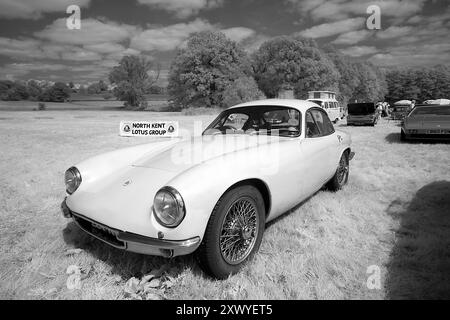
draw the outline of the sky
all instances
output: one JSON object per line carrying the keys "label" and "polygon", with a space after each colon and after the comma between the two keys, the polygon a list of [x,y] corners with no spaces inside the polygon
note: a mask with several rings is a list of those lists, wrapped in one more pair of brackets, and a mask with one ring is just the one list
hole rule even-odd
{"label": "sky", "polygon": [[[0,0],[0,79],[22,80],[35,79],[81,83],[87,83],[107,78],[109,72],[124,55],[141,54],[155,60],[162,65],[161,82],[165,81],[171,61],[179,48],[183,47],[191,33],[209,30],[222,31],[231,39],[240,43],[244,49],[250,53],[256,50],[263,42],[280,35],[298,35],[315,39],[320,44],[332,44],[345,54],[357,59],[364,59],[384,67],[411,67],[450,64],[450,0],[385,0],[381,1],[351,0]],[[80,29],[69,29],[65,21],[72,15],[65,12],[69,5],[79,5],[81,14]],[[374,11],[367,12],[370,5],[376,5],[380,10],[380,29],[369,29],[366,23]]]}

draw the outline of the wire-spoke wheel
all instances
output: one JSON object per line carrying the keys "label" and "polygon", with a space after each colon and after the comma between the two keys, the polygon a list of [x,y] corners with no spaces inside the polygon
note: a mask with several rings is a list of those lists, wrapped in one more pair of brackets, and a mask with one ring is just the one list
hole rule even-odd
{"label": "wire-spoke wheel", "polygon": [[230,190],[221,197],[217,203],[212,213],[209,221],[201,244],[196,254],[201,267],[208,273],[216,278],[223,279],[239,271],[245,263],[251,259],[254,253],[258,251],[262,238],[265,226],[265,204],[261,194],[256,187],[249,185],[242,185]]}
{"label": "wire-spoke wheel", "polygon": [[327,186],[330,190],[335,191],[339,190],[348,182],[349,172],[349,152],[344,152],[341,157],[339,163],[338,167],[333,177],[327,184]]}
{"label": "wire-spoke wheel", "polygon": [[243,197],[234,202],[228,210],[223,221],[222,230],[220,237],[220,248],[222,256],[226,262],[232,265],[235,265],[240,263],[246,259],[252,250],[255,244],[258,232],[259,218],[257,211],[256,203],[251,198]]}
{"label": "wire-spoke wheel", "polygon": [[348,160],[343,155],[340,160],[339,166],[337,171],[337,175],[338,183],[341,185],[346,182],[346,181],[348,177],[349,167]]}

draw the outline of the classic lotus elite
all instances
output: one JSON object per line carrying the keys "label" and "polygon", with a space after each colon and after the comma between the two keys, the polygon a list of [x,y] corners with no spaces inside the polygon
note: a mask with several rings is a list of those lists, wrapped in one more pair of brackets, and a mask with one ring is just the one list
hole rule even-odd
{"label": "classic lotus elite", "polygon": [[324,110],[311,101],[272,99],[241,104],[223,111],[206,129],[201,136],[188,139],[173,138],[111,152],[84,161],[66,171],[65,178],[67,196],[62,204],[63,215],[74,220],[82,230],[114,247],[144,254],[171,257],[195,253],[202,268],[212,276],[221,279],[239,271],[243,264],[251,258],[259,248],[266,223],[289,210],[326,185],[331,190],[339,190],[348,182],[349,163],[354,154],[351,150],[351,137],[343,132],[336,131]]}
{"label": "classic lotus elite", "polygon": [[404,140],[423,139],[444,140],[450,140],[450,105],[424,105],[422,106],[416,106],[405,118],[402,124],[401,133],[401,139]]}

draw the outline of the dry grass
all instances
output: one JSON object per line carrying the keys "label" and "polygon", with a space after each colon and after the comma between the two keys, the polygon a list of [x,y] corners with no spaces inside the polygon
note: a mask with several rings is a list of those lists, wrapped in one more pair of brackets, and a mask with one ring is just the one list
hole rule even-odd
{"label": "dry grass", "polygon": [[[224,281],[214,281],[203,274],[191,256],[168,260],[119,251],[85,235],[74,224],[61,217],[59,205],[64,196],[63,173],[67,167],[88,157],[117,148],[147,142],[147,138],[122,138],[118,136],[118,121],[125,119],[152,120],[156,118],[179,120],[182,128],[192,130],[194,120],[210,121],[213,116],[186,116],[179,113],[148,113],[107,110],[101,111],[51,111],[40,112],[0,111],[1,155],[0,177],[0,298],[15,299],[111,299],[124,298],[123,284],[132,276],[138,277],[164,265],[175,280],[173,287],[163,292],[168,299],[342,299],[367,299],[441,297],[449,298],[449,248],[450,144],[400,144],[398,135],[399,129],[392,123],[382,122],[376,127],[341,127],[352,134],[356,155],[351,164],[350,184],[339,193],[321,191],[287,214],[268,225],[259,254],[242,272]],[[67,290],[65,269],[73,263],[90,272],[82,282],[82,290]],[[366,288],[367,269],[371,264],[381,267],[382,287],[379,291]],[[68,248],[83,248],[81,253],[69,256],[64,254]]]}

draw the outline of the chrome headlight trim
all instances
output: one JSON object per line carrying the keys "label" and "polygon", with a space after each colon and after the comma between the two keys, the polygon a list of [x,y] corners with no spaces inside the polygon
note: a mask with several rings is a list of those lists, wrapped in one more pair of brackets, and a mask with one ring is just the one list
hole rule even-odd
{"label": "chrome headlight trim", "polygon": [[[65,171],[65,180],[66,192],[70,195],[74,193],[79,187],[82,181],[81,173],[79,171],[76,167],[72,167]],[[70,188],[68,178],[68,174],[71,174],[73,179],[75,180],[75,186],[72,188]]]}
{"label": "chrome headlight trim", "polygon": [[[158,223],[164,227],[169,228],[175,228],[180,225],[184,218],[186,214],[186,210],[184,201],[181,195],[175,188],[168,186],[164,186],[156,192],[153,203],[152,211],[154,216]],[[175,222],[171,224],[166,223],[161,219],[160,214],[156,211],[155,206],[156,199],[159,193],[166,192],[173,196],[175,200],[176,204],[176,208],[178,216]]]}

